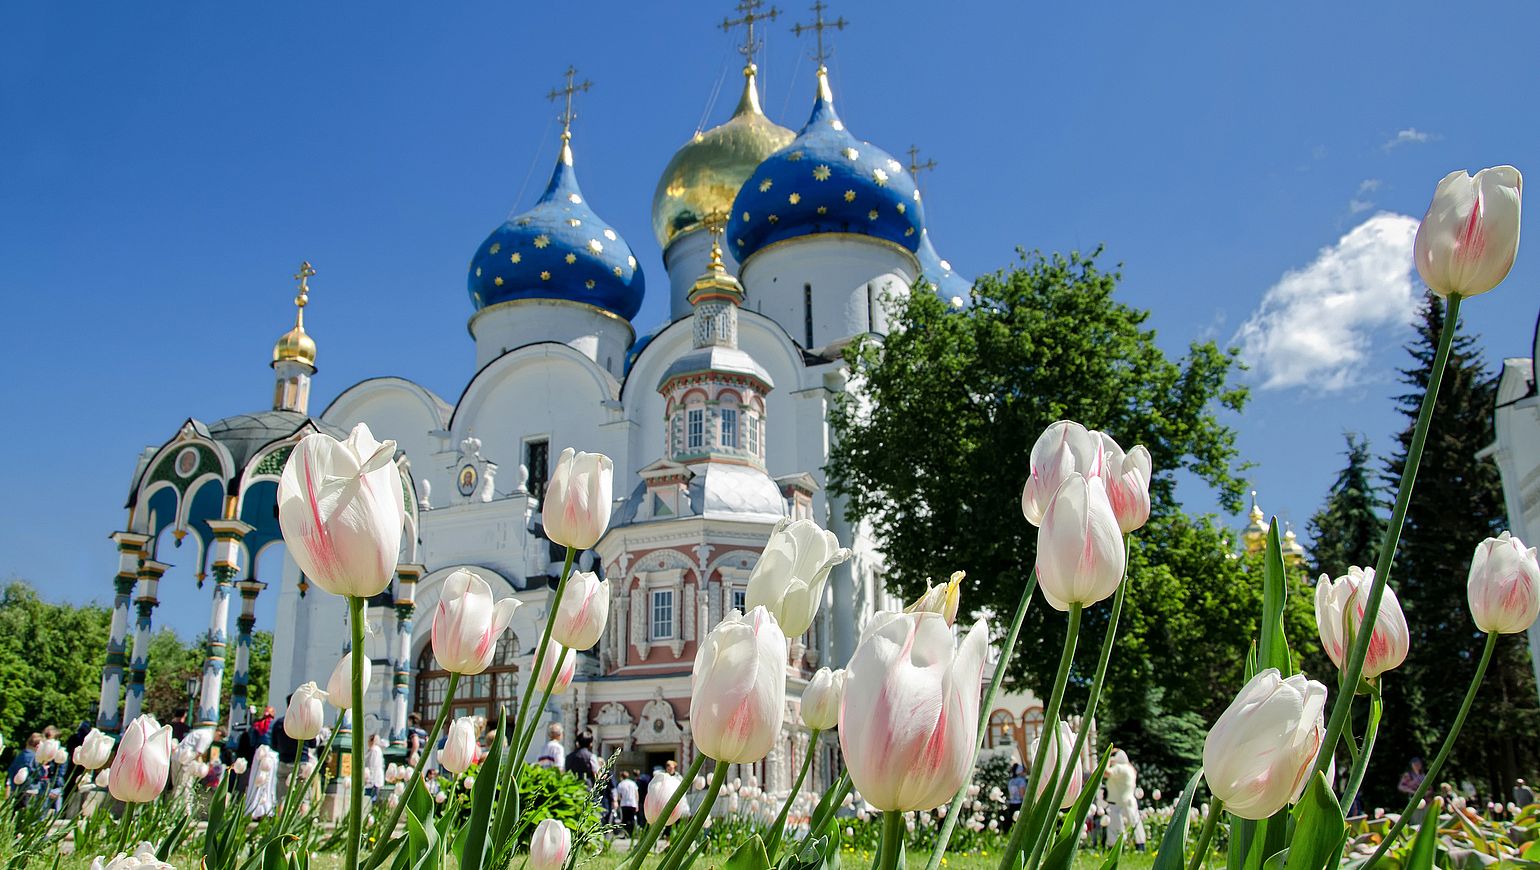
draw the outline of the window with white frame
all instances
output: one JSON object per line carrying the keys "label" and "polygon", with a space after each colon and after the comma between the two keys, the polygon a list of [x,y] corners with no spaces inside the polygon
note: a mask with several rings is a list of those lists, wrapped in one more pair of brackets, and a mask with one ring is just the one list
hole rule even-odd
{"label": "window with white frame", "polygon": [[750,413],[746,415],[746,423],[748,447],[748,452],[753,456],[758,456],[760,451],[760,443],[761,439],[760,432],[761,418],[756,414]]}
{"label": "window with white frame", "polygon": [[746,588],[735,588],[731,590],[731,609],[741,613],[746,610]]}
{"label": "window with white frame", "polygon": [[736,449],[739,445],[738,427],[739,413],[736,408],[722,408],[721,413],[721,437],[720,442],[723,447]]}
{"label": "window with white frame", "polygon": [[704,408],[693,408],[686,411],[686,450],[698,450],[703,447],[704,431]]}
{"label": "window with white frame", "polygon": [[662,589],[651,592],[651,640],[665,640],[674,638],[674,591],[670,589]]}

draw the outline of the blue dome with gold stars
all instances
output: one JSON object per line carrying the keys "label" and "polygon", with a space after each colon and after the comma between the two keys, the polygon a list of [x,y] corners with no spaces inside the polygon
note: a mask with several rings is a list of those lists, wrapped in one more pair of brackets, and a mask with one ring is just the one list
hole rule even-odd
{"label": "blue dome with gold stars", "polygon": [[932,243],[927,229],[921,231],[921,240],[917,255],[923,280],[927,281],[934,287],[937,294],[949,302],[955,299],[961,299],[965,304],[969,299],[973,282],[955,272],[950,262],[939,255]]}
{"label": "blue dome with gold stars", "polygon": [[761,162],[735,198],[727,232],[739,263],[771,244],[800,236],[827,233],[852,233],[889,241],[915,253],[919,248],[923,219],[919,193],[910,174],[892,156],[869,143],[853,137],[836,113],[825,70],[818,70],[818,95],[808,122],[792,142]]}
{"label": "blue dome with gold stars", "polygon": [[467,289],[477,310],[503,302],[524,299],[554,299],[590,304],[629,320],[639,311],[644,293],[644,277],[630,246],[589,207],[579,188],[573,167],[572,151],[564,135],[560,156],[545,192],[530,210],[513,216],[491,233],[475,252],[470,267]]}

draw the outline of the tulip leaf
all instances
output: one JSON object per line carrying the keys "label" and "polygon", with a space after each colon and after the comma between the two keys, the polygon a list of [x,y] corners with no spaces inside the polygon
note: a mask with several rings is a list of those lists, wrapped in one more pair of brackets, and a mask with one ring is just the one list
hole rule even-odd
{"label": "tulip leaf", "polygon": [[1123,849],[1125,837],[1125,834],[1120,834],[1117,840],[1111,848],[1106,858],[1100,866],[1099,870],[1118,870]]}
{"label": "tulip leaf", "polygon": [[1073,864],[1085,818],[1099,789],[1094,786],[1101,782],[1113,751],[1110,744],[1103,754],[1098,766],[1061,822],[1055,842],[1040,865],[1043,870],[1070,870]]}
{"label": "tulip leaf", "polygon": [[480,870],[483,862],[494,799],[504,757],[507,753],[506,739],[499,728],[498,737],[494,740],[473,787],[470,817],[465,826],[466,831],[464,845],[459,857],[461,870]]}
{"label": "tulip leaf", "polygon": [[1437,853],[1439,817],[1443,802],[1441,798],[1434,798],[1427,806],[1427,811],[1412,843],[1412,847],[1405,860],[1404,870],[1433,870]]}
{"label": "tulip leaf", "polygon": [[1344,814],[1323,773],[1316,772],[1293,812],[1295,823],[1284,866],[1285,870],[1323,870],[1337,865],[1341,857],[1341,846],[1346,826]]}
{"label": "tulip leaf", "polygon": [[1287,591],[1286,575],[1276,517],[1271,521],[1265,550],[1263,580],[1263,608],[1257,659],[1259,669],[1276,668],[1286,678],[1295,672],[1285,635],[1283,623]]}
{"label": "tulip leaf", "polygon": [[1185,866],[1186,860],[1185,856],[1188,821],[1196,790],[1203,774],[1201,768],[1194,772],[1173,809],[1173,814],[1163,836],[1152,866],[1152,870],[1180,870]]}
{"label": "tulip leaf", "polygon": [[763,842],[758,834],[754,834],[734,851],[724,864],[724,870],[769,870],[770,862]]}

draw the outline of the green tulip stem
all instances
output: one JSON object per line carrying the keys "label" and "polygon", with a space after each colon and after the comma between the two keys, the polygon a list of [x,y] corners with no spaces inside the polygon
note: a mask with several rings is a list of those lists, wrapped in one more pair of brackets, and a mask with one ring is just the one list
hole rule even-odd
{"label": "green tulip stem", "polygon": [[[357,870],[362,832],[364,788],[360,733],[363,723],[361,717],[353,726],[350,732],[352,760],[346,862],[346,870]],[[347,596],[351,636],[350,660],[351,674],[351,710],[355,712],[363,710],[365,648],[364,599],[356,596]],[[340,717],[334,732],[341,727]]]}
{"label": "green tulip stem", "polygon": [[[677,837],[681,846],[676,853],[665,857],[657,870],[672,870],[677,867],[688,852],[688,846],[699,834],[711,810],[725,780],[730,766],[728,762],[717,760],[713,773],[712,779],[702,800],[685,823],[685,830]],[[682,780],[675,795],[682,793],[688,785]],[[661,817],[666,819],[673,810],[666,810]]]}
{"label": "green tulip stem", "polygon": [[1383,701],[1379,683],[1371,683],[1369,719],[1367,723],[1362,748],[1357,754],[1340,805],[1345,813],[1349,812],[1361,786],[1376,739],[1383,712]]}
{"label": "green tulip stem", "polygon": [[[571,649],[563,648],[552,670],[552,677],[543,689],[540,703],[536,708],[527,732],[518,735],[519,741],[513,758],[520,764],[532,745],[540,724],[540,712],[546,708],[553,691],[553,687]],[[533,694],[534,682],[541,672],[537,670],[532,673],[527,694]]]}
{"label": "green tulip stem", "polygon": [[881,815],[882,819],[882,838],[876,865],[877,870],[897,870],[901,865],[901,857],[907,828],[904,814],[896,811],[883,811]]}
{"label": "green tulip stem", "polygon": [[[975,760],[982,748],[988,730],[988,717],[1011,658],[1026,614],[1030,606],[1033,594],[1037,586],[1037,574],[1034,568],[1023,591],[989,685],[982,700],[973,756]],[[949,807],[925,870],[940,870],[941,863],[954,830],[971,781],[971,777],[960,786]]]}
{"label": "green tulip stem", "polygon": [[340,729],[333,727],[326,743],[323,747],[309,776],[305,778],[303,786],[296,793],[295,786],[299,779],[300,763],[297,757],[292,767],[288,787],[289,798],[285,802],[276,831],[282,834],[298,812],[299,801],[297,795],[310,793],[310,789],[321,770],[336,740]]}
{"label": "green tulip stem", "polygon": [[[526,717],[533,688],[541,670],[559,606],[569,578],[577,552],[575,548],[568,545],[564,565],[555,594],[550,603],[540,644],[537,650],[530,680],[521,700],[513,732],[523,742],[522,735],[529,726]],[[515,764],[521,764],[526,747],[520,747],[513,757]]]}
{"label": "green tulip stem", "polygon": [[[1499,638],[1498,633],[1488,632],[1482,655],[1458,713],[1437,755],[1429,767],[1423,780],[1399,817],[1387,833],[1377,849],[1363,866],[1366,870],[1374,865],[1386,852],[1408,820],[1418,807],[1431,786],[1435,782],[1462,729],[1494,652]],[[1436,824],[1436,817],[1431,823]]]}
{"label": "green tulip stem", "polygon": [[[1440,385],[1457,329],[1461,297],[1456,293],[1448,297],[1438,347],[1409,445],[1391,518],[1387,524],[1360,626],[1374,626],[1388,580],[1420,463]],[[1348,718],[1354,693],[1350,691],[1339,691],[1332,707],[1325,738],[1315,769],[1324,774],[1331,763]],[[1342,686],[1355,687],[1359,684],[1373,631],[1358,631],[1342,677]]]}
{"label": "green tulip stem", "polygon": [[[1125,576],[1113,598],[1112,608],[1096,671],[1082,720],[1081,729],[1075,740],[1070,756],[1072,763],[1078,765],[1081,752],[1087,740],[1090,723],[1094,722],[1115,639],[1121,611],[1126,593],[1130,583],[1125,570]],[[1045,823],[1039,832],[1029,860],[1026,866],[1034,867],[1051,839],[1052,824]],[[1052,792],[1050,808],[1060,806],[1068,789],[1069,777],[1060,777]],[[1099,788],[1099,783],[1087,783],[1082,787],[1093,789]],[[1128,536],[1124,536],[1125,557],[1128,545]]]}
{"label": "green tulip stem", "polygon": [[364,864],[366,870],[380,866],[391,850],[401,843],[392,841],[392,837],[402,814],[415,790],[422,782],[427,762],[451,712],[452,704],[461,675],[456,672],[450,672],[441,709],[423,746],[420,757],[414,768],[412,777],[402,791],[400,799],[390,813],[388,820],[380,829],[379,840]]}
{"label": "green tulip stem", "polygon": [[[1200,870],[1204,865],[1216,833],[1218,820],[1223,813],[1223,802],[1218,797],[1213,797],[1197,844],[1192,858],[1188,866],[1188,870]],[[1180,823],[1185,825],[1188,821],[1183,819]],[[1172,824],[1179,823],[1173,819]]]}
{"label": "green tulip stem", "polygon": [[664,821],[670,817],[705,762],[706,757],[698,752],[686,771],[678,787],[665,805],[659,819],[650,819],[639,841],[632,844],[630,852],[624,866],[629,867],[640,866],[645,856],[656,842],[666,825]]}
{"label": "green tulip stem", "polygon": [[[1080,602],[1071,602],[1068,617],[1068,625],[1057,673],[1044,720],[1044,731],[1039,740],[1039,751],[1034,754],[1030,776],[1024,802],[1013,825],[1009,841],[1002,853],[998,870],[1014,870],[1023,847],[1029,824],[1027,820],[1033,813],[1034,798],[1043,775],[1047,753],[1046,748],[1055,742],[1060,709],[1080,630],[1083,606]],[[1063,763],[1064,759],[1056,759],[1059,764]],[[1052,775],[1057,777],[1057,769]],[[1047,825],[1047,814],[1044,818]]]}
{"label": "green tulip stem", "polygon": [[135,802],[125,802],[124,810],[119,822],[119,833],[117,845],[112,854],[115,856],[126,851],[132,827],[132,822],[137,806]]}
{"label": "green tulip stem", "polygon": [[808,750],[805,754],[797,777],[777,817],[771,826],[766,844],[766,853],[773,865],[791,807],[809,771],[813,759],[817,752],[820,729],[811,729]]}

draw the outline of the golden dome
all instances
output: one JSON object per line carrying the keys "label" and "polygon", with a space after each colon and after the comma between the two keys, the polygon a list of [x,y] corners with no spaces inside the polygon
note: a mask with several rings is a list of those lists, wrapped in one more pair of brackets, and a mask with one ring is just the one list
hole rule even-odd
{"label": "golden dome", "polygon": [[676,236],[703,226],[707,215],[728,213],[741,186],[765,158],[790,143],[795,133],[770,121],[761,111],[755,84],[755,66],[751,64],[745,67],[744,90],[733,116],[720,126],[696,135],[674,154],[659,180],[653,200],[652,215],[653,228],[660,245],[666,249]]}
{"label": "golden dome", "polygon": [[297,294],[294,303],[296,307],[296,319],[294,327],[282,335],[275,344],[273,352],[273,363],[293,361],[301,363],[314,369],[317,350],[316,343],[305,331],[303,321],[303,309],[308,303],[308,278],[316,274],[309,262],[304,262],[295,278],[298,282]]}

